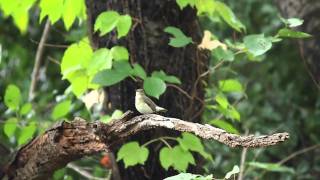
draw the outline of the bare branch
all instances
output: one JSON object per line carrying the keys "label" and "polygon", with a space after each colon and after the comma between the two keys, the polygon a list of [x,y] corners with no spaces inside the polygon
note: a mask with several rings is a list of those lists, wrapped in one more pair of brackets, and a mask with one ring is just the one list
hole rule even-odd
{"label": "bare branch", "polygon": [[42,55],[44,50],[45,43],[47,39],[49,33],[50,27],[50,22],[48,18],[47,20],[43,31],[40,42],[38,46],[36,54],[35,61],[32,73],[31,82],[29,92],[29,101],[33,99],[34,97],[34,93],[36,86],[38,78],[39,71],[41,62]]}
{"label": "bare branch", "polygon": [[70,162],[88,155],[92,155],[99,152],[106,151],[116,144],[139,132],[150,129],[159,128],[165,128],[183,132],[189,132],[205,139],[213,139],[232,147],[242,146],[243,147],[261,147],[274,145],[289,139],[289,133],[280,133],[269,135],[255,136],[251,135],[247,136],[241,136],[228,133],[221,129],[206,125],[184,121],[176,118],[165,117],[160,115],[150,114],[133,117],[131,111],[125,113],[121,119],[111,121],[108,125],[100,122],[88,122],[80,118],[75,118],[75,120],[70,122],[60,122],[53,127],[47,130],[44,134],[39,136],[31,141],[19,150],[15,158],[8,167],[7,174],[10,179],[41,179],[50,176],[56,170],[65,166]]}

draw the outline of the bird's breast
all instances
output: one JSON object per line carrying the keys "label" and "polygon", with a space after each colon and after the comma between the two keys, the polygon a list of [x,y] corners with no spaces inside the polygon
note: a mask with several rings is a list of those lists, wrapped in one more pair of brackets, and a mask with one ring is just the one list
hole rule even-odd
{"label": "bird's breast", "polygon": [[135,106],[138,112],[140,112],[142,114],[149,114],[153,113],[153,111],[143,100],[143,99],[136,96],[135,102]]}

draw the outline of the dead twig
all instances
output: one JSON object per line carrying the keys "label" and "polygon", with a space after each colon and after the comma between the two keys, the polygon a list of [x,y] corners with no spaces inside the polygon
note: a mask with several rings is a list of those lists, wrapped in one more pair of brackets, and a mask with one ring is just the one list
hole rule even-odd
{"label": "dead twig", "polygon": [[50,21],[48,18],[47,20],[43,31],[40,42],[38,46],[36,54],[35,61],[32,73],[31,82],[29,90],[29,94],[28,97],[29,101],[33,100],[33,99],[35,95],[35,91],[37,83],[39,71],[40,69],[42,55],[44,50],[44,46],[45,42],[47,39],[50,28]]}

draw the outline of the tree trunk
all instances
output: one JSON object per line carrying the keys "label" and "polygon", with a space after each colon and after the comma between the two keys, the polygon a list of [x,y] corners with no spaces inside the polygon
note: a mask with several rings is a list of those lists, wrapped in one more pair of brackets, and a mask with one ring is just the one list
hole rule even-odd
{"label": "tree trunk", "polygon": [[320,1],[316,0],[276,0],[275,2],[278,6],[283,16],[287,18],[296,17],[303,19],[304,23],[299,30],[309,33],[314,36],[308,40],[300,41],[300,49],[306,65],[308,71],[312,76],[313,79],[317,84],[319,88],[320,82],[320,65],[319,61],[320,53],[320,47],[319,43],[320,39]]}
{"label": "tree trunk", "polygon": [[[197,43],[189,45],[183,48],[175,48],[168,45],[169,37],[163,30],[168,26],[174,26],[179,28],[188,36],[192,37],[194,42],[199,42],[201,39],[201,31],[197,20],[196,11],[190,7],[180,10],[175,0],[158,1],[142,0],[111,0],[107,1],[99,0],[86,0],[88,10],[89,32],[92,45],[94,48],[111,47],[119,44],[127,47],[130,53],[130,63],[139,63],[146,71],[150,75],[155,70],[163,70],[168,74],[178,76],[183,83],[179,87],[175,86],[167,86],[167,90],[160,98],[157,104],[169,110],[167,116],[180,118],[195,122],[200,122],[203,109],[204,89],[200,75],[207,71],[208,64],[208,60],[204,53],[197,49]],[[100,13],[107,10],[114,10],[124,14],[129,14],[133,19],[133,26],[127,38],[117,39],[115,33],[110,33],[107,36],[99,37],[97,33],[93,33],[93,27],[95,20]],[[125,169],[122,163],[118,163],[122,179],[161,179],[174,173],[173,171],[166,172],[160,165],[158,156],[161,145],[154,143],[149,146],[150,151],[150,155],[148,160],[144,166],[136,166]],[[105,90],[107,95],[104,112],[111,113],[114,109],[129,110],[135,110],[134,105],[134,100],[135,90],[142,87],[142,83],[127,79],[124,81]],[[168,131],[162,130],[147,131],[132,138],[131,140],[137,140],[141,143],[156,137],[168,135]],[[198,170],[193,169],[189,169],[194,172]],[[118,150],[114,149],[115,153]]]}

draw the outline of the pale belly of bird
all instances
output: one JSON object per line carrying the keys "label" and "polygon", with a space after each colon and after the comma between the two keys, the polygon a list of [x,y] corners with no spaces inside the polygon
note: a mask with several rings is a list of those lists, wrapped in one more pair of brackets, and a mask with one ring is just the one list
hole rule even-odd
{"label": "pale belly of bird", "polygon": [[142,114],[149,114],[153,113],[153,110],[145,103],[135,103],[135,106],[139,113],[140,112]]}

